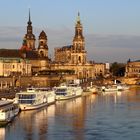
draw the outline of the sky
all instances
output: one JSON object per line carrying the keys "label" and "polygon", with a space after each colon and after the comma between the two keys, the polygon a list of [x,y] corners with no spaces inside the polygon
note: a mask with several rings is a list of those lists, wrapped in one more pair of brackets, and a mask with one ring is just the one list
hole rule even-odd
{"label": "sky", "polygon": [[73,41],[77,13],[80,12],[80,16],[83,27],[83,31],[85,38],[85,47],[88,53],[87,55],[89,60],[93,60],[96,62],[126,62],[129,58],[132,60],[140,60],[140,0],[20,0],[0,0],[0,48],[16,49],[20,48],[22,44],[22,40],[26,32],[26,26],[27,26],[29,7],[31,12],[31,17],[33,28],[33,32],[36,37],[36,48],[39,34],[43,30],[45,31],[48,37],[49,56],[53,59],[54,53],[54,48],[72,44],[72,39]]}

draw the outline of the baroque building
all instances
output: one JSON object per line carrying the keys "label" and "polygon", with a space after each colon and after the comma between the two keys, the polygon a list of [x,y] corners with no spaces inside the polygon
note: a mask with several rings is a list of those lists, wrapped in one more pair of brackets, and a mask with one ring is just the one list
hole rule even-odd
{"label": "baroque building", "polygon": [[47,38],[46,34],[43,30],[40,34],[38,38],[39,43],[38,44],[38,48],[35,47],[35,40],[36,42],[35,36],[33,33],[32,20],[31,22],[30,10],[29,12],[29,19],[27,23],[27,31],[23,39],[23,41],[22,46],[18,49],[0,49],[0,66],[1,70],[0,72],[0,76],[9,76],[13,75],[18,76],[30,76],[37,72],[41,70],[47,69],[49,64],[50,60],[48,57],[48,53]]}
{"label": "baroque building", "polygon": [[73,45],[65,46],[61,48],[55,48],[55,61],[58,62],[62,62],[67,63],[67,62],[71,64],[85,64],[86,62],[86,57],[87,53],[85,49],[85,40],[83,34],[83,29],[80,19],[80,15],[78,12],[77,23],[76,21],[75,31],[75,35],[73,39]]}
{"label": "baroque building", "polygon": [[27,32],[24,37],[22,47],[21,46],[20,51],[22,55],[24,58],[29,59],[32,65],[32,74],[34,74],[38,72],[39,71],[43,70],[47,70],[49,65],[50,59],[48,57],[48,52],[47,37],[46,33],[43,31],[42,30],[38,38],[38,46],[36,49],[35,44],[35,40],[36,42],[35,35],[33,33],[33,29],[31,20],[30,11],[29,12],[29,19],[27,23]]}
{"label": "baroque building", "polygon": [[31,68],[32,67],[31,63],[29,59],[25,58],[22,57],[20,52],[18,51],[20,50],[12,49],[14,50],[10,49],[0,49],[0,76],[2,77],[17,76],[21,75],[24,76],[30,76],[32,75]]}
{"label": "baroque building", "polygon": [[74,70],[76,75],[77,75],[77,78],[82,79],[86,79],[95,78],[99,76],[103,76],[105,73],[105,64],[101,63],[96,63],[88,62],[87,59],[87,52],[85,49],[85,39],[83,35],[83,27],[81,23],[80,16],[79,12],[78,15],[76,22],[75,29],[75,34],[73,40],[73,44],[71,45],[66,46],[58,48],[55,48],[55,58],[54,62],[51,66],[52,69],[59,69],[63,70],[65,69]]}
{"label": "baroque building", "polygon": [[13,75],[17,76],[18,75],[31,76],[31,66],[30,62],[26,59],[22,60],[24,59],[19,58],[5,57],[6,58],[0,57],[0,76],[5,76],[5,77],[9,76],[13,76]]}
{"label": "baroque building", "polygon": [[140,60],[136,60],[138,61],[128,61],[125,68],[125,77],[140,77]]}
{"label": "baroque building", "polygon": [[1,76],[9,76],[12,72],[13,74],[16,72],[20,75],[22,76],[27,75],[37,75],[39,72],[44,71],[54,72],[55,71],[61,72],[66,74],[67,71],[71,72],[75,75],[80,79],[90,79],[95,78],[100,76],[104,76],[105,72],[105,64],[101,63],[88,62],[87,59],[87,52],[85,48],[85,39],[83,33],[83,27],[80,19],[80,15],[78,12],[78,16],[76,21],[75,30],[75,34],[72,43],[72,45],[64,46],[59,48],[55,48],[55,59],[52,61],[48,56],[48,50],[49,52],[48,43],[48,39],[46,33],[42,30],[38,38],[38,45],[37,47],[35,46],[36,42],[36,38],[34,34],[33,33],[33,29],[30,12],[29,10],[29,18],[27,24],[27,31],[23,39],[23,41],[22,46],[18,49],[13,50],[5,49],[1,49],[0,52],[0,59],[1,57],[4,59],[8,57],[7,62],[8,60],[9,66],[10,67],[2,67],[3,63],[5,65],[6,61],[1,60],[1,67],[2,71]]}

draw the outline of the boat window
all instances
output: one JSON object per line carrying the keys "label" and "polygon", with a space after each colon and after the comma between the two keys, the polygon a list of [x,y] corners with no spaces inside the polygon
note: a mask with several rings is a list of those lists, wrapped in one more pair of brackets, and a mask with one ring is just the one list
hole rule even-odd
{"label": "boat window", "polygon": [[55,94],[58,95],[66,95],[66,89],[56,89]]}
{"label": "boat window", "polygon": [[36,101],[34,100],[19,100],[19,103],[22,104],[32,104]]}
{"label": "boat window", "polygon": [[19,99],[33,99],[37,96],[34,94],[29,94],[27,95],[23,94],[19,94]]}
{"label": "boat window", "polygon": [[72,87],[77,87],[77,85],[75,84],[70,84],[67,86]]}

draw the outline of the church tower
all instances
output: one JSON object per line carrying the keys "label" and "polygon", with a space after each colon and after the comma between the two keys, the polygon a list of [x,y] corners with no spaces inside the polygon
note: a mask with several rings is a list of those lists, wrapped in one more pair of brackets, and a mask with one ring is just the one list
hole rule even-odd
{"label": "church tower", "polygon": [[34,36],[33,31],[32,24],[30,14],[30,9],[29,11],[29,19],[27,23],[28,24],[27,27],[27,34],[26,32],[25,36],[27,43],[27,47],[32,50],[35,50],[35,34]]}
{"label": "church tower", "polygon": [[47,39],[46,33],[43,31],[42,31],[39,36],[39,41],[38,52],[39,56],[45,58],[43,57],[48,57],[48,52]]}
{"label": "church tower", "polygon": [[71,57],[73,65],[74,64],[85,64],[86,62],[86,57],[85,44],[85,40],[83,34],[83,29],[80,19],[80,13],[78,13],[78,15],[75,28],[75,35],[73,40],[73,44]]}

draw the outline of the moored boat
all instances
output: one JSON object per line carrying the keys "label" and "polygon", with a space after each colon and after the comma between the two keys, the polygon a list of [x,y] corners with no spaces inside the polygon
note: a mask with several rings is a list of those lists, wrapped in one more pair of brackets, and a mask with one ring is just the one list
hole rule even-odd
{"label": "moored boat", "polygon": [[55,87],[56,100],[58,101],[59,100],[66,100],[76,97],[76,94],[72,88],[67,87],[67,85],[65,84],[63,85],[61,85],[57,87]]}
{"label": "moored boat", "polygon": [[75,83],[72,83],[67,85],[70,89],[71,88],[72,91],[74,91],[76,97],[78,97],[82,96],[83,90],[80,85]]}
{"label": "moored boat", "polygon": [[67,83],[64,83],[60,84],[60,86],[56,87],[55,88],[56,100],[65,100],[73,98],[80,97],[82,95],[83,91],[83,90],[80,85],[76,83],[72,83],[66,84]]}
{"label": "moored boat", "polygon": [[91,86],[87,87],[88,90],[93,93],[97,93],[98,91],[98,87],[96,86]]}
{"label": "moored boat", "polygon": [[16,115],[18,115],[19,112],[19,108],[18,104],[13,103],[13,101],[11,100],[6,99],[4,100],[0,100],[0,126],[2,126],[12,121]]}
{"label": "moored boat", "polygon": [[123,88],[119,85],[110,85],[106,86],[102,86],[101,88],[101,91],[106,92],[110,92],[121,91],[122,89]]}
{"label": "moored boat", "polygon": [[86,96],[92,94],[92,93],[89,89],[85,88],[83,90],[82,96]]}
{"label": "moored boat", "polygon": [[95,86],[88,86],[83,88],[83,96],[91,94],[97,94],[99,90],[97,86],[93,85]]}
{"label": "moored boat", "polygon": [[55,95],[54,91],[48,88],[27,88],[27,91],[23,91],[23,92],[16,93],[15,101],[16,99],[16,101],[19,105],[21,110],[31,110],[40,108],[47,105],[53,104],[55,101]]}

